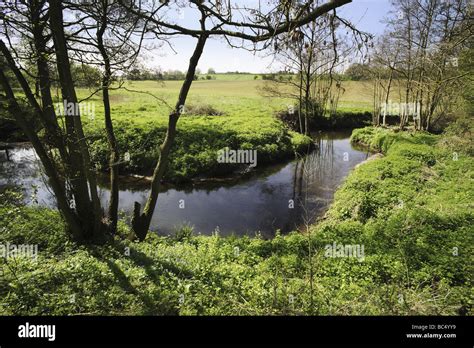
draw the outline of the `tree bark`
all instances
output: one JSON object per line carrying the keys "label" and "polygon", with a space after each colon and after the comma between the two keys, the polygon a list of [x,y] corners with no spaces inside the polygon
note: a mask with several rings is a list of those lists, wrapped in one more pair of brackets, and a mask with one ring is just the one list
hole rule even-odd
{"label": "tree bark", "polygon": [[177,101],[175,108],[169,116],[168,129],[164,140],[160,148],[160,153],[158,162],[154,170],[151,186],[151,191],[142,214],[140,214],[141,204],[135,201],[134,210],[134,214],[132,220],[132,227],[133,231],[139,240],[142,241],[146,238],[157,201],[163,175],[167,165],[170,151],[176,135],[176,126],[181,113],[186,101],[187,96],[194,78],[196,68],[203,51],[208,35],[203,33],[199,38],[192,56],[189,63],[188,70]]}
{"label": "tree bark", "polygon": [[77,107],[78,103],[73,81],[64,31],[63,23],[62,2],[59,0],[49,0],[50,25],[53,37],[60,83],[63,100],[74,105],[72,115],[66,114],[66,121],[73,119],[69,122],[71,131],[73,126],[73,138],[68,138],[69,142],[68,145],[74,149],[70,151],[71,158],[71,162],[77,165],[76,170],[76,177],[72,179],[76,183],[75,203],[87,238],[98,237],[102,237],[102,211],[97,191],[97,185],[95,173],[91,166],[90,156],[80,117],[80,113]]}
{"label": "tree bark", "polygon": [[111,117],[111,110],[109,92],[109,88],[111,81],[111,68],[110,59],[103,41],[103,36],[107,26],[107,7],[106,1],[103,10],[103,15],[99,24],[98,27],[97,37],[98,47],[104,62],[104,74],[102,80],[102,90],[104,110],[105,126],[110,154],[109,158],[110,182],[110,200],[108,208],[108,228],[110,233],[115,234],[117,229],[118,215],[119,191],[119,167],[120,155]]}
{"label": "tree bark", "polygon": [[6,95],[10,112],[15,118],[18,124],[27,136],[41,160],[50,184],[56,198],[59,210],[63,216],[72,235],[77,240],[82,240],[82,231],[81,226],[75,214],[70,208],[66,195],[65,189],[62,182],[58,176],[53,162],[48,155],[46,150],[42,144],[36,133],[35,133],[23,111],[16,100],[15,96],[6,76],[3,71],[2,67],[0,67],[0,83],[2,86]]}
{"label": "tree bark", "polygon": [[47,38],[44,33],[46,22],[45,16],[41,17],[41,9],[43,4],[33,0],[31,8],[31,20],[33,37],[36,59],[36,65],[38,72],[38,76],[35,82],[35,88],[38,89],[37,94],[41,99],[42,107],[42,116],[40,118],[46,130],[47,138],[52,145],[58,149],[64,166],[64,170],[70,175],[71,174],[69,166],[70,160],[65,141],[64,142],[63,132],[58,123],[51,92],[51,81],[49,68],[47,58]]}

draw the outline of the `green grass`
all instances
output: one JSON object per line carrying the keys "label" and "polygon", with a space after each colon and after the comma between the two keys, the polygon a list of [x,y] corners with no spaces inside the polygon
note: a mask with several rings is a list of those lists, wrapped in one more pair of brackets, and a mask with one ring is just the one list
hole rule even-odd
{"label": "green grass", "polygon": [[[2,275],[0,279],[0,314],[100,314],[261,315],[281,314],[356,315],[472,315],[473,197],[472,186],[474,159],[461,148],[455,148],[459,156],[453,159],[453,149],[443,145],[447,135],[437,136],[421,133],[414,134],[369,128],[354,132],[353,141],[375,144],[386,156],[356,167],[336,194],[334,202],[323,220],[310,228],[310,235],[295,232],[285,236],[278,235],[273,239],[193,236],[187,226],[174,237],[158,237],[150,233],[145,242],[139,244],[117,238],[107,246],[77,246],[67,240],[59,216],[48,210],[23,207],[15,204],[17,198],[6,195],[0,196],[4,203],[0,209],[0,242],[40,244],[38,261],[23,258],[0,260]],[[363,261],[353,258],[329,258],[324,256],[324,246],[333,243],[365,245],[365,257]],[[313,295],[310,291],[310,268],[314,271]],[[312,246],[313,258],[308,257],[308,245]],[[121,223],[120,230],[124,235],[128,228]]]}
{"label": "green grass", "polygon": [[[275,112],[287,108],[288,100],[263,97],[260,91],[265,81],[249,79],[252,75],[230,74],[217,74],[215,80],[202,80],[194,81],[185,108],[185,113],[181,118],[178,125],[178,134],[169,166],[165,178],[170,181],[184,181],[200,175],[212,176],[226,174],[236,169],[233,165],[218,166],[216,152],[223,147],[254,149],[258,151],[259,163],[263,164],[280,160],[306,148],[310,139],[303,139],[294,132],[289,132],[281,122],[275,119]],[[141,81],[124,83],[125,88],[111,91],[112,114],[121,153],[129,152],[132,162],[122,164],[121,171],[145,174],[150,174],[155,166],[158,155],[157,150],[164,137],[169,114],[179,93],[181,81]],[[107,144],[103,128],[103,109],[100,93],[85,100],[94,105],[95,117],[92,121],[85,117],[86,131],[92,145],[92,158],[102,168],[107,168]],[[205,110],[211,108],[223,114],[218,116],[195,115],[191,112],[198,107]],[[91,91],[79,89],[79,99],[86,99]]]}
{"label": "green grass", "polygon": [[[258,95],[253,81],[224,80],[194,81],[184,115],[180,118],[177,136],[168,170],[164,177],[171,181],[184,181],[202,174],[210,176],[225,174],[235,169],[233,165],[217,165],[217,151],[224,147],[229,147],[233,149],[245,148],[257,150],[260,163],[274,162],[282,158],[291,156],[295,151],[302,151],[304,146],[309,143],[309,138],[303,141],[293,133],[289,133],[285,126],[273,117],[275,111],[282,107],[282,103],[270,102]],[[158,155],[157,150],[164,137],[171,107],[177,98],[181,82],[177,81],[163,82],[144,81],[127,83],[126,88],[130,90],[144,91],[155,95],[160,101],[147,94],[130,92],[124,89],[113,91],[111,97],[113,118],[121,153],[130,152],[131,162],[122,165],[122,172],[150,174],[155,166]],[[103,129],[103,109],[100,95],[95,95],[87,101],[95,104],[96,116],[94,120],[87,120],[86,131],[92,144],[92,158],[104,168],[107,168],[107,144]],[[211,107],[223,114],[218,116],[200,115],[193,115],[191,111],[197,107],[204,109]],[[87,90],[80,90],[80,97],[87,98]]]}
{"label": "green grass", "polygon": [[[276,161],[291,156],[294,152],[304,151],[310,139],[295,138],[296,133],[290,133],[283,124],[274,117],[276,112],[287,108],[290,101],[279,98],[266,98],[259,92],[266,81],[252,79],[254,75],[236,74],[216,74],[216,80],[202,80],[194,81],[185,108],[185,112],[178,124],[178,134],[169,166],[164,178],[170,181],[184,181],[200,175],[212,176],[226,174],[236,169],[233,165],[223,166],[217,165],[217,151],[223,147],[256,149],[258,152],[259,163],[263,164]],[[158,158],[157,150],[163,139],[166,131],[168,116],[178,96],[182,81],[140,81],[136,82],[126,82],[123,89],[113,90],[111,94],[112,114],[121,153],[129,152],[132,161],[122,164],[121,171],[143,174],[151,174]],[[101,168],[107,168],[108,162],[107,157],[108,149],[104,131],[103,110],[100,92],[90,97],[90,90],[78,89],[79,98],[94,104],[95,116],[93,120],[84,117],[86,133],[92,145],[92,159]],[[341,110],[366,111],[370,105],[363,100],[358,102],[348,102],[342,97]],[[206,109],[212,108],[222,114],[218,116],[200,115],[193,115],[192,110],[197,108]],[[347,92],[360,88],[349,81]],[[352,94],[349,98],[360,99],[358,95]]]}
{"label": "green grass", "polygon": [[[185,108],[185,112],[178,124],[178,134],[165,176],[165,180],[175,182],[186,181],[199,176],[210,177],[229,174],[239,168],[231,165],[221,166],[217,165],[217,151],[224,147],[236,149],[243,148],[257,150],[260,165],[291,157],[296,152],[305,152],[310,139],[303,139],[287,129],[275,116],[278,111],[286,110],[296,101],[282,98],[271,98],[263,96],[262,89],[267,82],[250,74],[214,74],[212,80],[198,80],[193,82]],[[120,151],[123,157],[128,151],[131,162],[122,161],[119,169],[122,174],[132,173],[150,175],[155,167],[158,156],[158,149],[164,138],[167,126],[169,114],[174,107],[183,81],[128,81],[120,88],[111,90],[111,103],[113,119]],[[103,108],[101,93],[83,88],[78,88],[77,93],[83,107],[94,112],[94,118],[90,119],[86,113],[82,112],[86,136],[91,146],[92,158],[98,169],[105,171],[108,167],[108,147],[104,129]],[[345,92],[340,99],[338,116],[330,120],[322,120],[314,126],[321,128],[346,127],[350,128],[365,124],[367,117],[360,114],[371,109],[370,92],[370,84],[360,82],[344,81]],[[11,136],[8,132],[9,125],[0,121],[0,128],[8,129],[0,133]],[[61,98],[57,94],[56,99],[58,109],[61,104]],[[21,135],[10,139],[26,140]]]}

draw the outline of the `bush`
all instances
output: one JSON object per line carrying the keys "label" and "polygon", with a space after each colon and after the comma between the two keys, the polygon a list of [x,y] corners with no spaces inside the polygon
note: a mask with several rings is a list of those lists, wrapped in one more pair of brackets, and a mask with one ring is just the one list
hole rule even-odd
{"label": "bush", "polygon": [[467,154],[474,157],[474,123],[471,118],[466,117],[462,117],[457,119],[447,127],[444,133],[444,136],[440,142],[440,145],[450,151]]}
{"label": "bush", "polygon": [[176,241],[181,242],[185,240],[190,240],[192,236],[194,233],[194,226],[191,225],[187,223],[183,224],[177,228],[176,228],[174,237]]}
{"label": "bush", "polygon": [[207,104],[201,104],[197,105],[190,105],[185,108],[185,115],[202,116],[221,116],[225,114],[221,111],[217,110],[216,108],[211,105]]}
{"label": "bush", "polygon": [[[323,130],[352,129],[366,126],[371,124],[372,116],[369,112],[360,113],[346,112],[335,112],[337,113],[327,116],[317,116],[309,118],[309,127],[311,131],[318,130]],[[292,130],[295,131],[299,131],[299,125],[298,108],[296,107],[292,110],[283,110],[276,113],[276,118],[280,120]],[[304,113],[302,116],[302,121],[304,124]]]}

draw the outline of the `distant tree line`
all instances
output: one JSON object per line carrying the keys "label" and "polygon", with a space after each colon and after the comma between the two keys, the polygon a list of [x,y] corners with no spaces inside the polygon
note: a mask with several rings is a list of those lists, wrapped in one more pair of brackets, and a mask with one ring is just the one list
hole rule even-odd
{"label": "distant tree line", "polygon": [[[183,81],[186,77],[186,72],[178,70],[168,70],[164,71],[160,69],[151,69],[141,66],[131,68],[126,75],[126,79],[132,81],[143,81],[147,80],[164,81]],[[204,79],[202,80],[211,80],[216,78],[211,75],[216,75],[216,71],[212,68],[208,68],[207,75],[203,74],[197,69],[194,80]],[[230,74],[229,72],[224,74]]]}
{"label": "distant tree line", "polygon": [[[163,71],[159,69],[150,69],[143,67],[133,67],[126,75],[126,80],[137,81],[151,80],[162,81],[175,81],[184,80],[186,76],[185,72],[178,70],[171,70]],[[197,75],[193,78],[196,80],[198,78]]]}
{"label": "distant tree line", "polygon": [[[458,105],[462,102],[463,93],[472,83],[471,61],[472,43],[474,28],[467,0],[454,0],[446,1],[424,0],[413,1],[392,0],[393,10],[388,20],[386,30],[375,45],[368,61],[374,85],[374,125],[385,125],[387,115],[396,114],[400,115],[400,129],[408,125],[411,117],[413,127],[417,130],[430,131],[433,125],[439,126],[460,112]],[[390,106],[392,97],[396,100],[399,108]]]}

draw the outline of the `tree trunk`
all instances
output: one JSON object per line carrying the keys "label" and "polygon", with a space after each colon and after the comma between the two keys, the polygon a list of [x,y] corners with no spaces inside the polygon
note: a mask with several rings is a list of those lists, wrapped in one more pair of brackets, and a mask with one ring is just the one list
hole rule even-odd
{"label": "tree trunk", "polygon": [[104,62],[104,75],[102,81],[102,90],[104,110],[105,126],[110,154],[109,158],[110,176],[110,200],[108,210],[108,228],[110,233],[115,234],[117,229],[118,215],[119,191],[119,167],[120,155],[113,127],[111,116],[111,110],[109,94],[109,88],[111,81],[111,70],[110,59],[103,42],[103,37],[107,24],[107,5],[104,5],[103,14],[97,35],[98,47]]}
{"label": "tree trunk", "polygon": [[298,110],[299,119],[300,133],[303,134],[304,134],[304,130],[302,120],[302,114],[301,116],[302,110],[302,95],[303,77],[302,66],[299,67],[301,68],[299,72],[300,76],[299,87],[299,91]]}
{"label": "tree trunk", "polygon": [[388,82],[386,94],[385,103],[385,111],[383,117],[383,125],[385,128],[386,124],[386,120],[387,106],[388,105],[391,88],[393,76],[393,69],[390,69],[389,81]]}
{"label": "tree trunk", "polygon": [[154,170],[151,186],[151,191],[142,214],[140,214],[141,205],[136,201],[134,205],[134,212],[132,220],[132,228],[134,233],[141,242],[146,238],[157,201],[162,178],[166,168],[172,144],[176,135],[176,126],[181,113],[186,101],[187,96],[194,78],[196,68],[203,51],[207,38],[207,34],[202,34],[199,38],[192,56],[190,60],[188,70],[177,101],[176,106],[169,116],[168,129],[164,140],[160,148],[160,153],[158,162]]}
{"label": "tree trunk", "polygon": [[43,165],[50,184],[56,198],[59,210],[63,216],[68,227],[73,237],[77,240],[82,240],[82,230],[78,220],[74,213],[70,208],[66,195],[64,187],[55,169],[54,164],[48,155],[40,140],[34,130],[30,125],[31,124],[18,104],[10,85],[3,71],[2,67],[0,67],[0,83],[2,86],[6,95],[10,112],[15,118],[18,124],[31,142]]}
{"label": "tree trunk", "polygon": [[42,113],[40,113],[40,118],[45,128],[47,141],[59,150],[63,165],[67,176],[71,176],[71,169],[69,166],[70,160],[65,141],[64,142],[63,132],[59,125],[51,93],[51,83],[50,72],[47,59],[47,39],[44,33],[46,20],[45,16],[41,17],[42,4],[37,1],[32,2],[31,16],[32,28],[36,59],[36,64],[38,72],[38,76],[34,87],[38,90],[37,96],[41,98],[42,108]]}
{"label": "tree trunk", "polygon": [[77,107],[78,103],[71,71],[63,25],[62,1],[58,0],[50,0],[49,3],[50,26],[54,42],[59,78],[63,100],[74,105],[72,114],[65,113],[66,121],[73,119],[69,123],[69,129],[72,133],[73,137],[68,139],[68,145],[70,149],[71,162],[76,166],[76,175],[73,179],[75,204],[83,227],[86,238],[102,237],[102,211],[97,191],[97,184],[94,170],[91,166],[90,156],[87,145],[80,117],[80,113]]}

